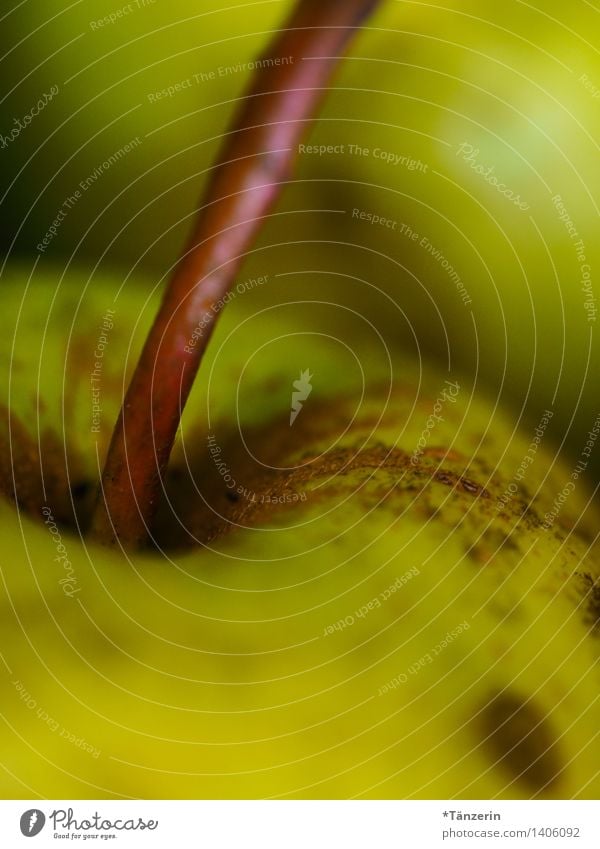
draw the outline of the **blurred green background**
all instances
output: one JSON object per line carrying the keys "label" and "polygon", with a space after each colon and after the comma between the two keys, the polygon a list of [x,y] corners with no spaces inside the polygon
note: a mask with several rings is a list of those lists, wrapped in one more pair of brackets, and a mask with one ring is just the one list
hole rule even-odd
{"label": "blurred green background", "polygon": [[[547,407],[553,409],[552,439],[576,461],[599,412],[596,301],[598,291],[598,129],[600,122],[600,56],[596,47],[599,13],[589,2],[460,2],[447,0],[442,4],[385,0],[354,42],[306,142],[330,151],[300,154],[293,177],[246,262],[242,276],[269,275],[269,284],[252,292],[257,306],[277,302],[323,300],[343,304],[373,323],[388,345],[472,377],[481,391],[512,406],[515,420],[533,431]],[[271,32],[283,23],[293,3],[283,0],[222,5],[208,0],[147,0],[62,3],[30,0],[2,13],[3,50],[0,119],[2,251],[9,264],[20,258],[27,269],[84,267],[93,284],[97,270],[123,276],[144,271],[150,288],[161,283],[179,255],[224,131],[251,75],[246,65],[263,50]],[[338,335],[351,337],[355,321],[340,309]],[[387,228],[352,215],[355,209],[396,222]],[[23,126],[40,98],[56,91],[42,111]],[[590,463],[589,483],[600,466],[599,448]],[[48,244],[38,247],[58,217],[60,221]]]}

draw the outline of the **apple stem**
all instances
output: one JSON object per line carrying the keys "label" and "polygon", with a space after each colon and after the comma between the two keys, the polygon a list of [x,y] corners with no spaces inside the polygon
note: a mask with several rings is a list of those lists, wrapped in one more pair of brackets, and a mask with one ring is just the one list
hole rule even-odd
{"label": "apple stem", "polygon": [[[229,290],[248,249],[285,184],[294,161],[298,143],[307,130],[340,57],[352,35],[380,0],[300,0],[283,28],[277,33],[259,65],[218,157],[190,242],[173,274],[131,380],[110,444],[92,524],[92,533],[103,543],[137,548],[149,541],[163,478],[185,404],[219,313],[212,308]],[[268,60],[286,60],[280,64]]]}

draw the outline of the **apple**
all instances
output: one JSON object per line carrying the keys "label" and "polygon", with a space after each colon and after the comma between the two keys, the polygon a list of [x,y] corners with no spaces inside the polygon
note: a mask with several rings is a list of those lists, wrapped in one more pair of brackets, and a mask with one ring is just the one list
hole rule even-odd
{"label": "apple", "polygon": [[[508,10],[493,3],[431,5],[385,3],[354,45],[300,160],[298,173],[278,213],[269,220],[264,240],[272,251],[249,258],[251,275],[287,273],[292,301],[307,284],[315,295],[324,280],[293,275],[304,268],[317,271],[370,317],[386,336],[395,330],[383,297],[373,306],[372,285],[390,295],[404,310],[422,346],[442,364],[449,348],[460,371],[483,377],[492,395],[499,392],[535,426],[538,407],[552,405],[565,444],[575,456],[596,415],[596,394],[590,381],[600,365],[594,334],[598,298],[592,272],[600,262],[594,231],[598,205],[588,176],[595,165],[600,67],[586,34],[594,30],[593,8],[581,3],[565,23],[563,4],[550,0],[542,11],[518,4]],[[7,197],[22,253],[35,250],[55,227],[43,256],[107,257],[128,267],[139,262],[163,273],[176,258],[197,198],[197,180],[206,179],[225,123],[252,72],[248,66],[290,9],[290,2],[223,8],[181,0],[167,4],[155,2],[77,4],[50,20],[41,0],[32,0],[3,19],[3,31],[12,50],[3,60],[8,92],[2,106],[0,133],[6,140],[55,85],[60,90],[2,152],[6,174],[18,175]],[[352,217],[353,209],[394,219],[396,229],[376,228]],[[44,23],[31,33],[31,19]]]}
{"label": "apple", "polygon": [[[1,390],[6,402],[0,434],[0,508],[6,546],[2,696],[5,793],[119,798],[278,797],[594,797],[598,784],[594,752],[597,681],[598,565],[585,471],[600,428],[597,419],[576,465],[565,465],[552,453],[553,408],[541,404],[534,434],[491,402],[451,364],[432,373],[398,349],[396,337],[409,317],[388,297],[389,334],[344,300],[305,297],[297,305],[276,274],[239,277],[240,262],[286,174],[300,129],[348,36],[330,23],[354,27],[373,3],[357,1],[344,7],[301,4],[288,32],[274,44],[317,49],[315,68],[260,76],[216,166],[201,216],[148,334],[158,281],[136,283],[131,274],[55,271],[44,261],[5,274],[3,306],[7,331],[0,342]],[[347,220],[374,233],[399,230],[390,214],[357,206]],[[201,356],[203,368],[178,426]],[[225,310],[211,346],[203,353],[216,319]],[[54,242],[65,215],[47,238]]]}
{"label": "apple", "polygon": [[[4,798],[42,797],[75,798],[598,798],[596,750],[598,562],[585,482],[553,457],[551,418],[540,409],[540,433],[535,438],[454,371],[426,372],[419,361],[409,361],[354,314],[352,335],[342,322],[345,307],[313,301],[305,311],[287,303],[278,282],[237,278],[190,398],[168,472],[150,549],[134,551],[102,547],[85,531],[113,420],[155,306],[150,282],[38,267],[34,275],[17,266],[3,282],[3,333],[0,338],[1,390],[9,405],[3,418],[0,517],[2,525],[2,789]],[[97,369],[102,411],[96,419],[90,378]],[[261,286],[267,286],[271,307],[260,308]]]}
{"label": "apple", "polygon": [[[449,348],[457,368],[482,377],[491,393],[501,392],[509,404],[522,409],[533,427],[540,406],[552,406],[557,434],[576,456],[597,415],[595,376],[600,366],[600,349],[595,331],[598,315],[598,288],[592,277],[600,262],[600,249],[595,236],[598,200],[594,188],[599,124],[600,61],[589,36],[595,25],[595,11],[584,3],[565,18],[561,3],[545,2],[543,10],[522,4],[479,3],[444,4],[444,9],[425,4],[384,4],[375,28],[368,28],[342,68],[336,92],[312,135],[313,147],[331,152],[300,158],[300,177],[322,179],[322,197],[333,207],[358,208],[394,219],[395,227],[374,229],[363,221],[335,215],[327,238],[352,244],[344,252],[347,264],[405,305],[421,300],[421,309],[408,309],[416,335],[443,364]],[[359,266],[362,245],[368,247],[369,276]],[[589,464],[598,472],[600,457],[594,453]],[[432,302],[425,309],[423,288]],[[347,270],[342,256],[337,270]]]}
{"label": "apple", "polygon": [[[74,5],[50,16],[42,0],[32,0],[25,14],[18,8],[2,20],[6,47],[5,97],[0,108],[0,143],[5,173],[18,176],[11,192],[13,218],[23,252],[35,251],[40,243],[46,256],[68,256],[75,250],[87,259],[108,253],[111,261],[138,262],[162,269],[177,259],[197,203],[198,183],[207,177],[224,129],[272,32],[292,8],[293,2],[264,2],[245,8],[203,2],[146,0],[117,3],[108,0]],[[42,241],[61,213],[58,230],[47,245]],[[31,20],[41,24],[32,32]],[[40,111],[37,103],[48,98]]]}

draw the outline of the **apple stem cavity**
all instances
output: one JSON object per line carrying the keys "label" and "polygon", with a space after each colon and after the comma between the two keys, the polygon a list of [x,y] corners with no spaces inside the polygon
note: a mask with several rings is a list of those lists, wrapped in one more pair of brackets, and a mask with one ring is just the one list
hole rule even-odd
{"label": "apple stem cavity", "polygon": [[350,38],[380,0],[301,0],[269,46],[228,132],[209,181],[191,238],[173,274],[131,380],[109,448],[92,522],[92,533],[100,542],[134,548],[148,544],[166,469],[183,410],[218,315],[213,307],[229,291],[247,250],[263,225],[264,219],[286,183],[296,156],[299,140],[304,136],[323,96],[327,93],[329,80]]}

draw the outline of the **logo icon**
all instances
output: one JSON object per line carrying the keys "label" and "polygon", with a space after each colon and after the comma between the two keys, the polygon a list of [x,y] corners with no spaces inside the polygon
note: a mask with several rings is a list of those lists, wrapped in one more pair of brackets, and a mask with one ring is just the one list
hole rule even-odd
{"label": "logo icon", "polygon": [[312,386],[310,382],[313,376],[308,369],[300,372],[300,378],[293,382],[293,386],[296,391],[292,392],[292,397],[290,417],[290,425],[291,427],[303,406],[303,402],[307,400],[312,390]]}
{"label": "logo icon", "polygon": [[30,809],[23,813],[20,820],[20,828],[23,835],[27,837],[32,837],[38,835],[45,825],[45,815],[40,809]]}

